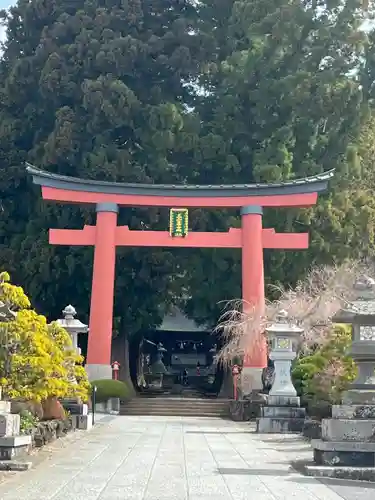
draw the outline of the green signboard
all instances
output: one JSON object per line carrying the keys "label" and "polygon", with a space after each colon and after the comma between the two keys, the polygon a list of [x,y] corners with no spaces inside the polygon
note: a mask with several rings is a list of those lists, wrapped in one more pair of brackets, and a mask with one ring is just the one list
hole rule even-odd
{"label": "green signboard", "polygon": [[188,232],[188,209],[178,209],[172,208],[174,209],[170,209],[170,223],[169,232],[172,237],[183,237],[187,236]]}

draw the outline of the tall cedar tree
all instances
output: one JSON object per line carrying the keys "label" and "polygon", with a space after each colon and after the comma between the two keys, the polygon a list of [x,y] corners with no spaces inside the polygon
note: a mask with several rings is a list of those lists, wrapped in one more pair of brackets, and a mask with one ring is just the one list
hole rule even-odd
{"label": "tall cedar tree", "polygon": [[[357,186],[361,176],[361,158],[357,142],[359,127],[368,113],[370,95],[368,89],[372,88],[374,68],[369,69],[366,61],[375,59],[370,42],[374,35],[362,30],[363,20],[372,12],[364,12],[362,2],[353,0],[312,1],[308,0],[207,0],[201,8],[201,29],[211,36],[217,49],[216,57],[201,76],[195,109],[201,117],[200,147],[195,149],[189,168],[198,183],[245,182],[274,182],[317,174],[335,168],[336,173],[328,194],[320,197],[317,207],[310,210],[270,209],[265,211],[264,225],[280,231],[308,231],[310,235],[310,251],[265,251],[266,283],[292,283],[302,276],[311,265],[374,253],[374,237],[375,205],[369,192],[358,191]],[[202,319],[220,314],[217,305],[222,300],[240,297],[240,255],[234,251],[210,253],[203,251],[193,256],[195,264],[187,266],[190,288],[196,292],[186,306],[189,313]],[[228,226],[229,214],[221,219],[214,215],[201,217],[200,227],[212,229]],[[215,287],[210,283],[202,283],[208,275],[224,285]]]}
{"label": "tall cedar tree", "polygon": [[[312,233],[309,252],[265,252],[267,282],[294,282],[312,264],[373,251],[373,203],[355,190],[360,173],[361,154],[356,145],[359,123],[366,114],[372,78],[366,61],[371,58],[370,36],[359,29],[364,15],[361,4],[352,0],[317,2],[294,0],[206,0],[193,5],[186,1],[64,0],[20,1],[7,17],[8,37],[0,70],[0,137],[2,209],[0,215],[0,260],[47,313],[55,317],[67,300],[83,311],[88,308],[93,252],[83,249],[56,249],[47,245],[47,227],[81,227],[84,222],[92,222],[93,212],[66,207],[62,209],[46,205],[26,181],[22,164],[26,159],[52,171],[85,177],[128,181],[212,183],[266,181],[300,177],[337,167],[336,179],[328,193],[313,210],[266,210],[264,224],[280,231],[300,230]],[[183,285],[188,297],[187,311],[198,319],[215,321],[220,309],[220,300],[240,297],[240,257],[237,251],[216,250],[180,252],[185,258],[177,262],[169,251],[138,249],[118,252],[116,295],[116,316],[122,318],[123,330],[136,330],[157,323],[177,286]],[[236,212],[195,211],[191,215],[191,229],[221,230],[240,223]],[[121,212],[119,221],[135,227],[166,228],[165,212],[129,210]]]}
{"label": "tall cedar tree", "polygon": [[[22,283],[40,310],[54,320],[67,303],[73,303],[83,316],[89,305],[93,254],[92,249],[51,247],[48,243],[48,227],[79,228],[94,221],[93,209],[53,206],[42,201],[40,193],[26,177],[24,164],[26,160],[44,169],[61,174],[93,179],[151,183],[179,181],[176,159],[191,149],[199,122],[192,112],[186,112],[191,100],[186,83],[197,78],[205,55],[204,42],[196,31],[197,12],[187,0],[19,0],[16,6],[1,15],[7,26],[7,37],[0,66],[0,181],[1,201],[0,224],[0,267],[8,270],[17,282]],[[165,250],[130,249],[118,251],[115,312],[117,326],[122,333],[132,333],[159,323],[170,300],[175,270],[173,256]],[[129,208],[121,211],[118,223],[137,228],[153,226],[167,228],[167,214],[153,210],[136,210]]]}

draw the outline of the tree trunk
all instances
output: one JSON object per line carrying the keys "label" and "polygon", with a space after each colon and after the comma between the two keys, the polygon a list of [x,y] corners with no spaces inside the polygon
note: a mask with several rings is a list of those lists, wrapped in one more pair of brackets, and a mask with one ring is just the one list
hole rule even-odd
{"label": "tree trunk", "polygon": [[229,368],[227,367],[223,367],[223,376],[221,388],[218,397],[223,398],[233,398],[233,380],[231,372]]}
{"label": "tree trunk", "polygon": [[120,380],[124,382],[128,385],[131,395],[135,395],[135,390],[132,381],[130,373],[129,341],[129,337],[125,326],[121,321],[120,327],[120,331],[119,336],[113,339],[113,344],[112,361],[118,361],[120,364],[120,371],[119,376]]}

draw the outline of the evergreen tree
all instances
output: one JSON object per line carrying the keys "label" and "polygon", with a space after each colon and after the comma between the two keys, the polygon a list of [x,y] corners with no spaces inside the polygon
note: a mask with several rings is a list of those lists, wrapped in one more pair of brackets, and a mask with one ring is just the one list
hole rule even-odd
{"label": "evergreen tree", "polygon": [[[312,209],[283,210],[271,209],[265,211],[264,227],[273,227],[279,232],[300,231],[311,233],[309,251],[286,252],[278,251],[265,252],[265,273],[267,283],[292,283],[302,276],[311,265],[374,253],[373,223],[375,216],[375,206],[368,192],[357,189],[361,173],[358,167],[360,162],[357,140],[361,123],[367,114],[369,95],[362,81],[367,59],[372,59],[368,47],[372,34],[364,32],[361,27],[366,14],[360,1],[352,0],[335,0],[328,2],[315,2],[295,0],[207,0],[201,10],[201,29],[211,36],[218,48],[216,55],[200,78],[201,89],[196,98],[196,110],[201,115],[202,126],[199,147],[195,149],[189,169],[197,183],[229,183],[270,182],[309,176],[335,168],[336,173],[327,195],[320,196],[318,205]],[[220,252],[210,253],[210,262],[202,251],[202,265],[188,266],[191,288],[196,292],[186,307],[192,315],[196,313],[203,319],[212,316],[212,309],[221,300],[240,296],[240,254],[233,251],[220,256]],[[228,226],[228,214],[224,213],[220,221],[209,215],[200,225],[212,230]],[[203,284],[206,268],[221,286],[210,286],[210,292]],[[367,68],[367,88],[373,85],[373,72]]]}
{"label": "evergreen tree", "polygon": [[[185,111],[191,100],[187,82],[196,79],[205,56],[205,45],[195,29],[198,14],[188,0],[20,0],[2,16],[8,32],[0,65],[0,180],[1,202],[0,225],[0,265],[8,270],[17,282],[22,283],[40,310],[55,319],[66,303],[74,303],[81,314],[87,313],[90,297],[93,254],[91,249],[51,247],[48,243],[47,229],[55,227],[79,228],[94,221],[93,209],[50,205],[42,201],[39,189],[33,189],[25,174],[24,162],[28,161],[44,169],[61,174],[93,179],[154,183],[178,181],[179,175],[176,166],[186,152],[193,147],[198,121],[193,113]],[[160,249],[130,249],[118,251],[116,294],[116,322],[123,331],[129,333],[158,324],[171,297],[170,289],[175,268],[172,254]],[[134,230],[142,225],[167,228],[167,214],[156,210],[137,210],[129,208],[121,210],[119,224],[129,224]]]}

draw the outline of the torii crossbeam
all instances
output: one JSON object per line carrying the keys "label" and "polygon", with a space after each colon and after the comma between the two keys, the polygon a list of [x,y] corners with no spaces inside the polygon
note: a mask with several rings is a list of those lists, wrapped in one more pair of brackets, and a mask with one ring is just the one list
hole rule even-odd
{"label": "torii crossbeam", "polygon": [[[264,309],[264,293],[263,249],[308,249],[308,233],[277,233],[272,229],[263,229],[262,224],[263,207],[306,207],[314,205],[317,200],[317,193],[325,190],[333,171],[312,177],[279,183],[263,184],[208,186],[196,185],[160,185],[130,184],[88,180],[52,174],[28,165],[27,170],[32,176],[34,183],[41,186],[43,199],[57,202],[95,205],[97,214],[96,225],[77,230],[67,229],[50,229],[50,243],[56,245],[89,245],[95,247],[90,312],[90,329],[86,365],[90,379],[111,378],[111,347],[113,315],[116,246],[215,248],[242,248],[242,303]],[[131,230],[126,226],[117,226],[117,216],[120,205],[127,206],[196,207],[236,207],[241,209],[241,228],[233,228],[226,232],[191,232],[184,238],[175,238],[167,231]],[[247,355],[245,367],[260,372],[266,364],[266,343]]]}

